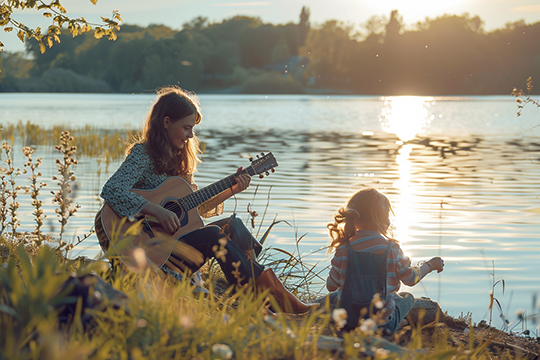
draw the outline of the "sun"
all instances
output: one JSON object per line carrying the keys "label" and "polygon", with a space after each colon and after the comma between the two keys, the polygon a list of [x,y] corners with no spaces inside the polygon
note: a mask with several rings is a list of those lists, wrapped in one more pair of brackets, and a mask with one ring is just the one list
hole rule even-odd
{"label": "sun", "polygon": [[434,18],[442,15],[446,13],[453,14],[464,12],[462,7],[470,0],[432,0],[428,1],[424,0],[387,0],[385,1],[375,1],[369,2],[369,9],[374,13],[388,16],[392,10],[398,10],[399,14],[403,17],[404,22],[410,24],[420,21],[424,21],[427,17]]}

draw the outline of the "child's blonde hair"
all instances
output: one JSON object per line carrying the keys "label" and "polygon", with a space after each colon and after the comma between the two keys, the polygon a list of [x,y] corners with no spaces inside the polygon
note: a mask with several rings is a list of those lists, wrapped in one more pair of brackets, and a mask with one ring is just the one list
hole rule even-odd
{"label": "child's blonde hair", "polygon": [[355,193],[349,200],[345,206],[340,208],[334,218],[334,222],[327,225],[332,240],[329,251],[335,250],[339,246],[348,242],[356,233],[358,226],[364,229],[377,231],[381,234],[387,237],[391,236],[392,232],[390,228],[390,215],[394,213],[390,201],[384,194],[373,188],[364,188]]}

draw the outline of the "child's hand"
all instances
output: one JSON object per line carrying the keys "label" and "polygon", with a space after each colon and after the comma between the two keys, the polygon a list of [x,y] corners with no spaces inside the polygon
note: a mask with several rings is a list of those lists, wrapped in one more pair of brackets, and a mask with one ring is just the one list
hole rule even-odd
{"label": "child's hand", "polygon": [[435,257],[431,259],[428,262],[433,270],[437,270],[438,273],[442,272],[444,268],[444,260],[440,257]]}

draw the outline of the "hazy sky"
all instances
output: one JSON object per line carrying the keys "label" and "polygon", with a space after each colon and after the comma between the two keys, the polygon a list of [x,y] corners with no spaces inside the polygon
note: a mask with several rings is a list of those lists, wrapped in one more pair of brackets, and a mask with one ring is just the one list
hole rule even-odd
{"label": "hazy sky", "polygon": [[[389,16],[391,10],[397,9],[403,17],[405,24],[411,25],[428,17],[434,18],[445,13],[460,15],[467,12],[472,15],[478,15],[484,22],[487,31],[502,27],[507,23],[523,19],[528,23],[540,22],[540,0],[361,0],[273,0],[265,1],[219,0],[99,0],[96,6],[92,5],[89,0],[63,0],[61,2],[72,17],[84,16],[88,20],[98,21],[100,16],[109,16],[113,9],[119,10],[125,23],[146,26],[150,24],[164,24],[175,29],[182,29],[182,24],[198,16],[207,17],[212,23],[238,15],[259,16],[263,21],[276,24],[297,22],[302,6],[307,6],[311,12],[310,20],[314,26],[327,20],[334,19],[358,25],[362,24],[373,15]],[[41,26],[46,28],[48,20],[34,12],[24,11],[15,14],[16,19],[30,26]],[[19,51],[24,49],[23,45],[17,38],[15,32],[7,33],[0,31],[0,39],[6,46],[5,51]]]}

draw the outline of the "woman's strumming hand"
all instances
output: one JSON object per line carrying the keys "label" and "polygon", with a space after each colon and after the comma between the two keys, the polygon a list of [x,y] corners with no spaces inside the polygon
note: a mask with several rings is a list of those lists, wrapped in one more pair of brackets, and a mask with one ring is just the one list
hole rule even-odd
{"label": "woman's strumming hand", "polygon": [[153,203],[149,203],[151,208],[147,212],[151,215],[155,217],[166,232],[170,234],[174,234],[180,227],[180,221],[175,213],[167,209]]}
{"label": "woman's strumming hand", "polygon": [[438,273],[442,272],[444,269],[444,260],[440,257],[435,257],[431,259],[428,262],[435,271],[436,269]]}
{"label": "woman's strumming hand", "polygon": [[235,178],[237,182],[236,184],[232,186],[231,191],[232,189],[233,194],[237,194],[243,191],[248,188],[251,180],[251,176],[249,174],[243,173],[239,173],[242,171],[242,167],[239,167],[235,176]]}

